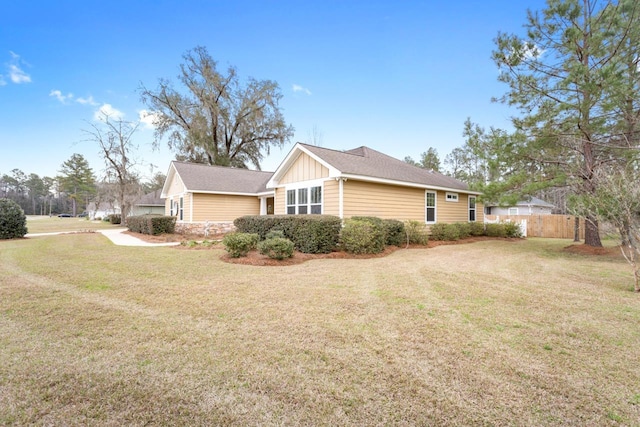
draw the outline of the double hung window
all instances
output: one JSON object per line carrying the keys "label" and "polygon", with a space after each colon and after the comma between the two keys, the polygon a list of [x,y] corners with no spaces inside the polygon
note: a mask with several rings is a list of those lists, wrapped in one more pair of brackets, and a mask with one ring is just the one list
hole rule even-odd
{"label": "double hung window", "polygon": [[322,186],[314,186],[312,187],[307,187],[287,190],[286,194],[287,214],[322,214]]}

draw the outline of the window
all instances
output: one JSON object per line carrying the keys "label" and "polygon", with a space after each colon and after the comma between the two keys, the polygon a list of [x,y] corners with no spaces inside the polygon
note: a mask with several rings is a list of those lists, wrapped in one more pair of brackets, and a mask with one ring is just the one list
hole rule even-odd
{"label": "window", "polygon": [[436,223],[436,192],[427,191],[425,194],[425,223]]}
{"label": "window", "polygon": [[322,214],[322,186],[313,186],[315,187],[293,189],[287,190],[287,214]]}
{"label": "window", "polygon": [[469,196],[468,202],[469,210],[469,221],[471,222],[475,222],[476,220],[476,197],[474,196]]}
{"label": "window", "polygon": [[183,220],[183,213],[184,205],[184,201],[183,197],[180,197],[179,206],[179,220]]}
{"label": "window", "polygon": [[287,214],[295,214],[296,212],[296,208],[295,204],[296,198],[296,190],[287,190]]}
{"label": "window", "polygon": [[447,191],[445,200],[449,202],[458,202],[458,193],[452,193],[448,192]]}
{"label": "window", "polygon": [[518,208],[516,207],[512,207],[508,209],[508,215],[518,215]]}

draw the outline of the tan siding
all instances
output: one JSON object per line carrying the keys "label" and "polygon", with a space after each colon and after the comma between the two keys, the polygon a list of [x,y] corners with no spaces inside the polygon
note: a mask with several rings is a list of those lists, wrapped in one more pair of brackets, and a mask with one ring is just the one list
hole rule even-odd
{"label": "tan siding", "polygon": [[281,184],[286,184],[316,179],[325,178],[329,176],[329,170],[324,166],[303,152],[289,169],[280,182]]}
{"label": "tan siding", "polygon": [[344,214],[345,218],[362,215],[375,216],[382,218],[424,221],[425,203],[424,189],[420,189],[350,180],[344,181]]}
{"label": "tan siding", "polygon": [[[246,215],[259,215],[260,211],[260,202],[258,198],[254,196],[241,196],[227,195],[205,194],[193,194],[194,199],[193,203],[194,209],[193,222],[212,221],[232,221],[236,218]],[[185,211],[185,220],[189,219]]]}
{"label": "tan siding", "polygon": [[339,182],[335,180],[331,180],[323,182],[323,214],[330,215],[339,216]]}
{"label": "tan siding", "polygon": [[[458,193],[458,202],[445,201],[445,196],[446,192],[442,191],[437,191],[437,222],[451,223],[460,222],[468,222],[469,216],[468,203],[469,194]],[[476,222],[483,222],[483,209],[482,204],[478,203],[476,196]]]}
{"label": "tan siding", "polygon": [[282,215],[286,214],[286,188],[275,188],[275,196],[274,200],[275,204],[274,209],[274,214],[278,215]]}

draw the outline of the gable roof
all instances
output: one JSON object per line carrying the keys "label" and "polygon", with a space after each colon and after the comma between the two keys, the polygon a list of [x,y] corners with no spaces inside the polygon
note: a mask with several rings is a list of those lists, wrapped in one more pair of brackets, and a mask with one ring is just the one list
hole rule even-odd
{"label": "gable roof", "polygon": [[163,198],[167,193],[169,184],[175,175],[178,175],[185,187],[186,191],[194,192],[228,194],[249,195],[256,195],[260,193],[271,192],[273,191],[266,188],[266,184],[274,172],[268,172],[209,165],[176,161],[172,161],[169,170],[162,193]]}
{"label": "gable roof", "polygon": [[165,206],[164,200],[161,196],[161,190],[156,190],[152,192],[144,195],[134,202],[134,206]]}
{"label": "gable roof", "polygon": [[365,146],[345,151],[334,150],[301,143],[297,143],[287,157],[274,173],[274,176],[268,185],[274,187],[301,153],[306,153],[329,168],[331,177],[343,177],[390,183],[400,185],[410,185],[420,187],[450,190],[457,190],[469,192],[467,184],[454,178],[432,171],[414,166]]}

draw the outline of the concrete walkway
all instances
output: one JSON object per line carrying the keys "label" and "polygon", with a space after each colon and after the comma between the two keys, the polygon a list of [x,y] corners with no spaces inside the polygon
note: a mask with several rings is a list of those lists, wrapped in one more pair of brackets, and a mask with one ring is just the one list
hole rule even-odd
{"label": "concrete walkway", "polygon": [[[180,242],[150,243],[128,234],[125,234],[126,228],[119,228],[115,229],[95,230],[105,236],[113,243],[120,246],[175,246],[180,244]],[[33,237],[54,235],[80,233],[71,231],[69,232],[36,233],[26,235],[25,237]]]}

